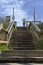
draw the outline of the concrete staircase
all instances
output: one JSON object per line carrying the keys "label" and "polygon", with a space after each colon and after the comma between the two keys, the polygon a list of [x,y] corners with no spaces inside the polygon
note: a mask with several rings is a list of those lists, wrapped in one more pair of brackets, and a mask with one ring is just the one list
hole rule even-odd
{"label": "concrete staircase", "polygon": [[33,38],[31,32],[26,29],[26,27],[17,27],[17,31],[14,31],[12,34],[12,36],[9,43],[9,47],[16,50],[34,50],[35,49],[35,45],[33,41]]}

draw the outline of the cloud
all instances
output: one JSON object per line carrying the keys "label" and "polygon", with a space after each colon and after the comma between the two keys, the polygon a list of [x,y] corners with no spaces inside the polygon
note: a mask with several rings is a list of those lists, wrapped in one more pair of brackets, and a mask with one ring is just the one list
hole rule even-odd
{"label": "cloud", "polygon": [[[29,2],[33,0],[26,0],[28,1],[22,0],[0,0],[0,15],[2,16],[6,16],[10,15],[11,17],[12,18],[13,14],[13,7],[14,5],[14,10],[15,20],[16,20],[18,25],[22,25],[21,22],[22,24],[22,19],[25,18],[28,20],[33,20],[32,14],[31,16],[28,12],[27,14],[27,10],[25,10],[25,6],[28,8],[28,4],[27,6],[26,2]],[[24,10],[23,7],[24,6]],[[24,5],[24,4],[25,4],[26,5]],[[28,11],[29,11],[30,10],[28,10]],[[11,19],[11,20],[12,20],[12,19]]]}

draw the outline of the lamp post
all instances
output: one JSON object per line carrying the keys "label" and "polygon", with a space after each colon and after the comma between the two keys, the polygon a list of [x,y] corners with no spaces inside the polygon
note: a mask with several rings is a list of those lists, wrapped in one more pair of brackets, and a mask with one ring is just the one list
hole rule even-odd
{"label": "lamp post", "polygon": [[13,18],[12,16],[13,22],[15,18],[14,15],[14,6],[13,8]]}

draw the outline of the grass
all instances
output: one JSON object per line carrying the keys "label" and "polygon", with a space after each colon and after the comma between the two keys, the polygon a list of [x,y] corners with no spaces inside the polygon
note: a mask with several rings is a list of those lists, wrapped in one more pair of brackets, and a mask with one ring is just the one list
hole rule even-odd
{"label": "grass", "polygon": [[9,50],[8,46],[6,45],[8,44],[0,44],[0,50]]}

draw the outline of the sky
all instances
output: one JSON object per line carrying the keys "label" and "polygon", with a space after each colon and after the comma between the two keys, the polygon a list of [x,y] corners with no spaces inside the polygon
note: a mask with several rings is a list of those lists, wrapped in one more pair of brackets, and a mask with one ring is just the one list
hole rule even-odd
{"label": "sky", "polygon": [[22,19],[25,18],[26,20],[33,21],[34,20],[33,16],[34,18],[34,5],[36,8],[36,20],[41,21],[43,21],[43,0],[0,0],[0,16],[3,17],[7,16],[11,16],[11,20],[12,22],[13,10],[13,5],[14,7],[14,12],[15,20],[17,21],[17,25],[21,26],[22,24]]}

